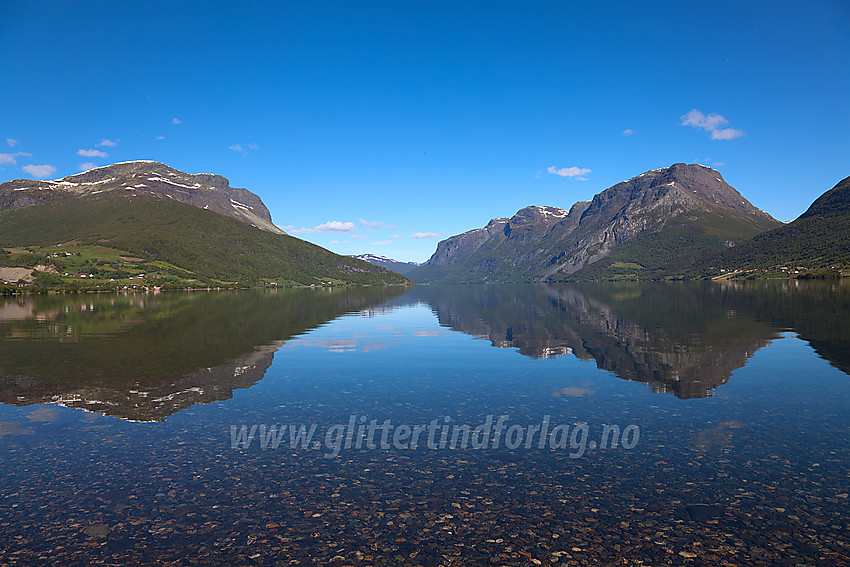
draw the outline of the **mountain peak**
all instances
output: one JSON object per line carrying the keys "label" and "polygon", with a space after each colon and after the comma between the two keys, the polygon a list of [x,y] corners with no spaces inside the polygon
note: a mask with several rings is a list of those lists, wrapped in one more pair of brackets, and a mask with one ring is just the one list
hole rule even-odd
{"label": "mountain peak", "polygon": [[618,209],[632,204],[638,198],[648,205],[654,202],[668,202],[682,209],[705,210],[724,210],[728,209],[749,215],[762,220],[775,221],[771,216],[754,206],[737,191],[725,182],[721,173],[710,167],[700,164],[675,163],[669,167],[650,170],[632,178],[617,184],[595,196],[590,207],[591,212],[603,209],[609,210]]}
{"label": "mountain peak", "polygon": [[20,179],[0,184],[0,211],[49,202],[60,202],[72,198],[139,197],[174,200],[232,217],[267,231],[282,234],[282,230],[273,224],[269,211],[258,196],[245,189],[230,187],[228,179],[220,175],[207,173],[190,174],[155,161],[140,160],[116,163],[95,168],[55,180],[36,181]]}
{"label": "mountain peak", "polygon": [[806,212],[803,213],[800,218],[804,218],[825,215],[831,215],[846,214],[850,213],[850,176],[841,181],[828,191],[815,200]]}
{"label": "mountain peak", "polygon": [[[650,170],[602,191],[590,201],[576,203],[569,210],[535,205],[523,208],[509,219],[494,219],[486,227],[465,232],[440,242],[433,256],[413,277],[422,281],[535,281],[564,278],[606,258],[604,265],[617,264],[616,269],[638,269],[646,273],[659,271],[666,261],[686,263],[693,256],[721,250],[731,242],[747,239],[780,223],[753,205],[724,181],[722,175],[712,168],[698,164],[676,163],[668,167]],[[620,250],[616,259],[607,258],[614,250]]]}

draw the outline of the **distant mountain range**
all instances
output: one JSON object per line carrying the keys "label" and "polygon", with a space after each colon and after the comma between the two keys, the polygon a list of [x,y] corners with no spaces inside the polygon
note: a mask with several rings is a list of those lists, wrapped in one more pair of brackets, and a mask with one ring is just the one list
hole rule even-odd
{"label": "distant mountain range", "polygon": [[334,254],[320,247],[288,235],[274,225],[262,200],[250,191],[231,187],[223,176],[211,174],[188,174],[157,162],[139,161],[114,164],[52,181],[13,180],[0,185],[0,266],[36,269],[36,283],[48,286],[176,286],[357,284],[406,284],[406,278],[366,262]]}
{"label": "distant mountain range", "polygon": [[678,163],[670,167],[648,171],[603,191],[588,202],[577,202],[569,210],[548,206],[531,206],[520,210],[513,217],[492,219],[484,228],[472,230],[440,242],[434,255],[419,268],[410,273],[410,278],[420,282],[517,282],[658,277],[692,267],[696,260],[734,246],[768,230],[780,227],[781,223],[753,205],[724,181],[720,173],[706,166]]}
{"label": "distant mountain range", "polygon": [[402,262],[387,257],[371,254],[362,254],[358,255],[351,255],[350,257],[356,258],[384,268],[388,270],[402,275],[406,275],[421,265],[420,263],[414,262]]}

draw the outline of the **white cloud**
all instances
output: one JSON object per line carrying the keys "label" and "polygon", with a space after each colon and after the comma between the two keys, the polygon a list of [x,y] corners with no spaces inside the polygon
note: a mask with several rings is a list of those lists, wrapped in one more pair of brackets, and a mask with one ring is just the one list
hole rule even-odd
{"label": "white cloud", "polygon": [[684,126],[689,126],[702,129],[710,133],[710,138],[716,140],[730,140],[745,135],[743,131],[732,128],[723,128],[729,125],[729,121],[721,115],[713,113],[706,115],[697,109],[693,109],[686,114],[680,117],[680,124]]}
{"label": "white cloud", "polygon": [[80,171],[87,171],[96,167],[98,166],[94,163],[90,162],[84,162],[86,163],[81,163],[78,167],[79,172]]}
{"label": "white cloud", "polygon": [[85,157],[98,157],[105,158],[109,155],[105,152],[93,149],[84,150],[86,149],[81,149],[77,151],[77,155]]}
{"label": "white cloud", "polygon": [[371,244],[376,245],[382,246],[392,244],[392,240],[382,240],[380,241],[376,241]]}
{"label": "white cloud", "polygon": [[710,138],[716,140],[728,140],[737,138],[744,135],[744,132],[740,130],[732,128],[726,128],[724,129],[715,130],[711,132]]}
{"label": "white cloud", "polygon": [[18,145],[20,143],[16,140],[11,138],[7,138],[6,141],[6,142],[10,147],[14,147]]}
{"label": "white cloud", "polygon": [[314,228],[319,232],[351,232],[355,230],[355,226],[353,222],[333,221],[328,222]]}
{"label": "white cloud", "polygon": [[707,131],[711,131],[728,124],[728,120],[721,115],[712,113],[707,116],[697,109],[693,109],[685,115],[681,116],[681,125],[696,127],[701,128]]}
{"label": "white cloud", "polygon": [[627,137],[634,135],[636,132],[635,130],[631,129],[626,129],[622,131],[622,136]]}
{"label": "white cloud", "polygon": [[175,117],[171,121],[173,125],[178,125],[182,123],[183,122],[179,119]]}
{"label": "white cloud", "polygon": [[165,138],[165,137],[160,135],[156,137],[156,140],[164,140]]}
{"label": "white cloud", "polygon": [[21,167],[24,171],[34,177],[39,179],[46,178],[52,175],[56,171],[56,167],[52,165],[46,164],[40,165],[28,165]]}
{"label": "white cloud", "polygon": [[16,157],[23,156],[31,156],[32,154],[24,152],[16,152],[14,153],[0,153],[0,164],[16,164]]}
{"label": "white cloud", "polygon": [[250,151],[254,151],[258,149],[258,145],[254,143],[250,143],[244,146],[241,144],[234,144],[228,147],[230,148],[228,149],[238,152],[246,154]]}
{"label": "white cloud", "polygon": [[329,221],[325,223],[312,228],[296,229],[289,231],[294,234],[308,234],[320,232],[352,232],[355,230],[355,226],[353,222],[333,221]]}
{"label": "white cloud", "polygon": [[104,139],[102,141],[94,145],[101,147],[113,147],[117,146],[118,140],[118,139],[114,140]]}
{"label": "white cloud", "polygon": [[439,235],[433,232],[418,232],[411,235],[412,238],[424,239],[429,238],[435,238]]}
{"label": "white cloud", "polygon": [[362,218],[358,220],[361,227],[365,227],[371,230],[377,230],[382,227],[384,223],[380,221],[368,221]]}
{"label": "white cloud", "polygon": [[393,239],[403,239],[404,237],[404,236],[396,234],[394,234],[390,237]]}
{"label": "white cloud", "polygon": [[585,176],[591,173],[591,169],[587,168],[582,168],[574,166],[562,168],[558,168],[555,166],[549,166],[546,171],[550,174],[557,175],[563,177],[569,177],[576,178],[580,180],[586,180]]}
{"label": "white cloud", "polygon": [[356,235],[351,235],[351,239],[364,239],[367,237],[362,235],[358,235],[354,234]]}

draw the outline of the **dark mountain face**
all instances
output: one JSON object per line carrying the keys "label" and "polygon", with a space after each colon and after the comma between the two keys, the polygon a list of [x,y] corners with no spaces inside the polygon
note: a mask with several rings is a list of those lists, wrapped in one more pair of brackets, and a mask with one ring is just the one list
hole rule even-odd
{"label": "dark mountain face", "polygon": [[245,189],[230,187],[227,179],[222,176],[208,173],[189,174],[154,161],[133,161],[101,167],[54,181],[13,180],[0,185],[0,212],[7,210],[39,204],[57,203],[76,198],[94,199],[121,194],[127,197],[144,196],[177,201],[232,217],[266,231],[283,234],[282,230],[273,225],[269,211],[258,196]]}
{"label": "dark mountain face", "polygon": [[418,281],[538,281],[558,278],[575,273],[609,256],[614,250],[639,238],[643,240],[632,261],[640,269],[658,269],[658,265],[674,259],[719,251],[730,242],[748,238],[781,224],[754,206],[723,180],[719,172],[701,165],[675,164],[671,167],[649,171],[596,194],[592,201],[576,203],[569,211],[555,207],[529,206],[510,218],[493,219],[486,227],[461,234],[441,242],[432,258],[411,276]]}

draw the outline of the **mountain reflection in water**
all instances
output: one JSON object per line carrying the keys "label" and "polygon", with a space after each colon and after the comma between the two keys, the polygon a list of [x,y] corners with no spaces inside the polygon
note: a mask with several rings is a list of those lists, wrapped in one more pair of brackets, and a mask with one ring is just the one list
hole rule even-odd
{"label": "mountain reflection in water", "polygon": [[671,392],[681,398],[702,398],[728,380],[732,372],[745,364],[749,356],[778,336],[775,326],[757,320],[721,297],[717,297],[712,288],[703,286],[603,285],[581,287],[529,286],[465,286],[460,294],[447,294],[436,288],[417,290],[433,308],[442,325],[490,340],[494,347],[518,349],[519,353],[534,358],[571,354],[583,360],[595,360],[598,367],[612,372],[620,378],[647,383],[655,392]]}
{"label": "mountain reflection in water", "polygon": [[[683,399],[708,397],[757,351],[788,330],[796,332],[822,356],[846,373],[850,367],[850,318],[846,317],[850,296],[847,285],[836,283],[786,281],[743,283],[608,283],[577,285],[492,285],[418,286],[412,289],[382,288],[113,295],[38,296],[3,299],[0,308],[0,402],[17,406],[41,403],[56,403],[135,421],[160,421],[191,405],[229,399],[237,388],[248,388],[261,380],[273,362],[274,354],[288,340],[349,312],[379,313],[412,304],[428,304],[441,326],[489,340],[494,347],[517,349],[519,354],[533,358],[572,356],[589,361],[623,379],[645,383],[658,393],[671,393]],[[556,391],[554,396],[579,397],[593,394],[592,388],[571,387]],[[331,351],[344,352],[352,349],[345,338],[324,345]],[[419,337],[436,331],[419,329]]]}
{"label": "mountain reflection in water", "polygon": [[286,341],[349,312],[362,310],[402,293],[403,288],[387,287],[383,288],[297,290],[108,295],[32,296],[0,300],[0,319],[0,402],[17,406],[51,402],[135,421],[158,421],[195,404],[230,399],[235,388],[247,388],[262,379],[273,360],[274,352]]}

